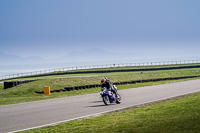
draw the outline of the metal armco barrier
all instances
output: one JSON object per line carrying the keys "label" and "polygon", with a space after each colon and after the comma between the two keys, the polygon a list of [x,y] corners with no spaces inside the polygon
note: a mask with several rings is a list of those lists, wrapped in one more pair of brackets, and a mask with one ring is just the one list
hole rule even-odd
{"label": "metal armco barrier", "polygon": [[[118,85],[133,84],[138,83],[153,82],[159,81],[170,80],[176,80],[180,79],[195,78],[200,77],[200,75],[196,75],[198,76],[192,76],[176,77],[162,78],[152,79],[138,80],[130,81],[114,82],[113,83],[114,85]],[[85,89],[94,88],[101,87],[101,85],[99,84],[91,84],[93,85],[78,86],[70,87],[66,87],[63,89],[51,90],[51,93],[56,92],[72,91]],[[42,91],[35,91],[35,93],[41,94],[45,93]]]}

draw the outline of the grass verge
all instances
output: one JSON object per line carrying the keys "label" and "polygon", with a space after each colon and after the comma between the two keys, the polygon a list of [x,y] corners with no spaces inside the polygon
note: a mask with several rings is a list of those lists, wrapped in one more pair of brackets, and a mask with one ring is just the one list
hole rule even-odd
{"label": "grass verge", "polygon": [[188,95],[178,99],[166,101],[159,103],[153,105],[140,107],[141,108],[130,109],[122,111],[91,118],[82,120],[77,120],[57,125],[26,131],[24,132],[31,133],[62,133],[89,133],[87,132],[96,133],[103,133],[101,132],[108,133],[114,132],[129,133],[152,133],[150,132],[159,133],[187,133],[195,133],[200,131],[200,93],[196,93],[194,94]]}

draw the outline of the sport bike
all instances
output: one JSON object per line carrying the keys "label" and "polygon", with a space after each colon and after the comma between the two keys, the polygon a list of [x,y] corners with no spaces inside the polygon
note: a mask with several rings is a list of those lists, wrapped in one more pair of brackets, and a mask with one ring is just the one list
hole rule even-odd
{"label": "sport bike", "polygon": [[[105,87],[103,88],[101,88],[101,90],[100,94],[102,98],[105,105],[109,105],[114,102],[116,102],[118,104],[122,103],[121,102],[121,97],[118,93],[115,95],[112,91]],[[117,92],[117,88],[114,84],[113,87],[115,90]]]}

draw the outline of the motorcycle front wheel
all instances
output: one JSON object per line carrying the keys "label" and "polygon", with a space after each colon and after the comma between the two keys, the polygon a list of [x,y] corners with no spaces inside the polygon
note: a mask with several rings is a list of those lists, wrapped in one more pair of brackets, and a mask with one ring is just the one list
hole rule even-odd
{"label": "motorcycle front wheel", "polygon": [[110,100],[108,96],[103,96],[102,98],[105,105],[109,105],[110,104]]}

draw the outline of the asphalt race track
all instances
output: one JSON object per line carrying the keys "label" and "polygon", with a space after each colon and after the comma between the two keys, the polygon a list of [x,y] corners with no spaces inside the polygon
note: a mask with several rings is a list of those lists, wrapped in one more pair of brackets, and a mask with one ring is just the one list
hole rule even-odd
{"label": "asphalt race track", "polygon": [[112,104],[109,106],[105,106],[100,97],[99,93],[70,97],[53,99],[33,102],[17,104],[10,105],[0,106],[0,133],[9,132],[13,132],[35,128],[41,127],[77,119],[97,115],[115,110],[122,109],[143,104],[147,103],[166,99],[190,93],[199,92],[200,90],[200,79],[194,80],[174,83],[152,86],[129,89],[123,90],[118,91],[122,98],[122,104]]}

